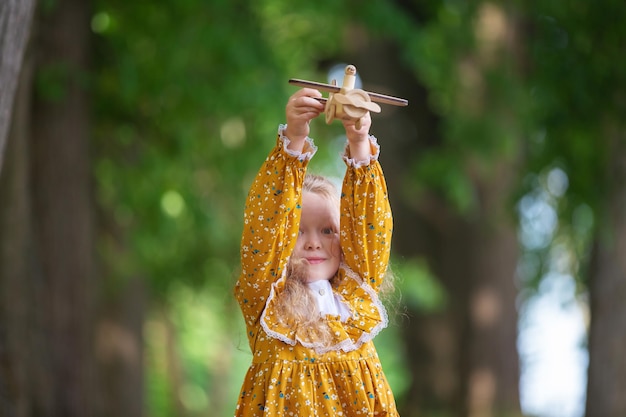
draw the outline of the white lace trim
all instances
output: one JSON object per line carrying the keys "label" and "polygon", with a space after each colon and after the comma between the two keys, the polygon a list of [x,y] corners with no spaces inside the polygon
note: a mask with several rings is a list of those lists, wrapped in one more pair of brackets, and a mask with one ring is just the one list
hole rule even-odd
{"label": "white lace trim", "polygon": [[287,148],[291,141],[288,137],[283,134],[287,127],[287,124],[280,124],[278,128],[278,134],[282,142],[284,151],[290,156],[298,158],[300,161],[309,160],[314,156],[317,151],[317,147],[314,143],[313,139],[307,136],[305,140],[306,142],[303,151],[306,150],[305,152],[301,152]]}
{"label": "white lace trim", "polygon": [[[329,346],[325,346],[321,343],[311,343],[303,341],[296,336],[294,339],[290,338],[279,332],[274,331],[270,329],[265,320],[267,309],[271,302],[275,296],[275,288],[278,283],[286,279],[286,268],[284,268],[281,276],[277,281],[273,283],[270,289],[270,293],[260,318],[261,326],[268,336],[281,341],[289,345],[293,346],[299,343],[305,347],[313,349],[319,354],[323,354],[331,351],[340,350],[347,352],[354,351],[377,336],[388,324],[388,315],[386,310],[379,298],[375,290],[347,265],[343,261],[339,268],[345,268],[346,276],[358,282],[360,287],[364,289],[370,296],[375,308],[377,308],[382,320],[370,332],[364,332],[356,342],[349,339],[344,340],[334,345]],[[349,303],[346,303],[343,297],[339,295],[343,303],[348,306],[352,318],[353,310]]]}
{"label": "white lace trim", "polygon": [[355,168],[359,168],[363,166],[367,166],[373,161],[378,160],[380,153],[380,146],[377,141],[376,137],[372,135],[368,136],[371,145],[376,150],[374,154],[369,156],[369,158],[365,160],[357,161],[353,158],[348,158],[348,144],[343,152],[342,157],[346,164]]}

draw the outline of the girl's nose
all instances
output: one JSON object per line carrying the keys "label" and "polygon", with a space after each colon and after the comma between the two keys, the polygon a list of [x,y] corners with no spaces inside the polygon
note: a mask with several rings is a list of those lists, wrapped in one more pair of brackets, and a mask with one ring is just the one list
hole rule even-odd
{"label": "girl's nose", "polygon": [[320,241],[318,237],[314,235],[310,235],[312,236],[309,236],[305,244],[305,248],[310,250],[313,249],[319,249],[321,246]]}

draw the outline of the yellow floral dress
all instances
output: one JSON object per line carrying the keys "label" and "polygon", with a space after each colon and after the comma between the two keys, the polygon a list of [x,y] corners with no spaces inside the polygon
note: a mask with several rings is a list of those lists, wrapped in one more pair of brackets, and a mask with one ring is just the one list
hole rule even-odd
{"label": "yellow floral dress", "polygon": [[383,173],[378,161],[379,148],[374,137],[370,138],[372,153],[370,164],[365,165],[355,162],[346,154],[344,158],[348,166],[342,187],[341,200],[340,235],[343,259],[333,291],[350,310],[350,316],[343,322],[339,316],[326,315],[327,322],[335,336],[330,346],[321,346],[308,336],[307,329],[288,327],[276,317],[275,298],[284,288],[286,263],[294,248],[298,234],[301,202],[301,187],[308,163],[317,149],[309,138],[302,153],[296,153],[286,148],[290,140],[282,135],[285,126],[281,124],[276,145],[259,171],[249,192],[245,209],[241,253],[242,271],[234,290],[244,317],[253,358],[242,387],[235,415],[248,417],[265,416],[344,416],[397,416],[394,398],[384,374],[372,340],[387,324],[387,314],[377,294],[387,269],[392,231],[392,218]]}

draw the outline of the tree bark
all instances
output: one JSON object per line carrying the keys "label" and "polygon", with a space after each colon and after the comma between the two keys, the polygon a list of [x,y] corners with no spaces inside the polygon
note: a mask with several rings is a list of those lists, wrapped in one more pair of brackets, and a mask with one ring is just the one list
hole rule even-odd
{"label": "tree bark", "polygon": [[[2,197],[0,204],[0,284],[3,308],[0,312],[0,360],[3,415],[25,416],[40,415],[55,417],[94,415],[95,405],[92,346],[94,271],[93,209],[90,174],[89,135],[89,98],[82,80],[88,68],[90,29],[89,3],[81,0],[58,1],[36,21],[31,53],[22,72],[8,146],[11,156],[0,178]],[[50,75],[50,68],[66,68],[66,76],[46,83],[55,82],[62,94],[53,97],[34,90],[34,73]]]}
{"label": "tree bark", "polygon": [[32,54],[27,54],[22,70],[14,103],[11,127],[7,135],[6,159],[0,180],[0,276],[0,414],[4,416],[24,416],[33,414],[33,404],[31,400],[37,389],[47,392],[44,386],[36,386],[44,381],[43,375],[47,364],[38,352],[36,346],[46,344],[41,329],[42,315],[40,310],[30,306],[41,305],[40,292],[38,288],[33,282],[33,272],[37,269],[33,260],[33,243],[31,215],[33,202],[29,193],[30,114],[33,65]]}
{"label": "tree bark", "polygon": [[623,130],[613,135],[606,178],[613,185],[604,205],[605,212],[597,217],[600,231],[594,245],[591,258],[589,276],[590,314],[591,318],[589,330],[589,358],[586,409],[586,417],[614,417],[626,415],[626,355],[626,267],[626,138]]}
{"label": "tree bark", "polygon": [[15,92],[17,88],[22,61],[29,36],[35,7],[35,0],[4,0],[0,5],[0,86],[3,86],[0,90],[0,174],[2,170],[6,140],[11,120]]}
{"label": "tree bark", "polygon": [[89,63],[90,39],[90,3],[83,0],[63,0],[55,3],[54,8],[42,16],[37,39],[38,71],[43,80],[53,86],[56,95],[47,94],[40,89],[34,103],[32,118],[32,158],[33,224],[37,255],[41,263],[38,279],[45,292],[47,348],[54,383],[49,388],[53,398],[53,407],[49,415],[62,416],[93,415],[94,401],[92,335],[94,308],[94,252],[93,211],[90,162],[90,125],[89,98],[85,84]]}

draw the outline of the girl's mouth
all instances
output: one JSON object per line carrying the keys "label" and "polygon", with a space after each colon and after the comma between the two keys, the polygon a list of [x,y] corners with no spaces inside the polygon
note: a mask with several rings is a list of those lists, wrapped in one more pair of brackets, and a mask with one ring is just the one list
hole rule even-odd
{"label": "girl's mouth", "polygon": [[307,262],[312,265],[319,264],[323,262],[324,262],[325,259],[323,258],[306,258]]}

